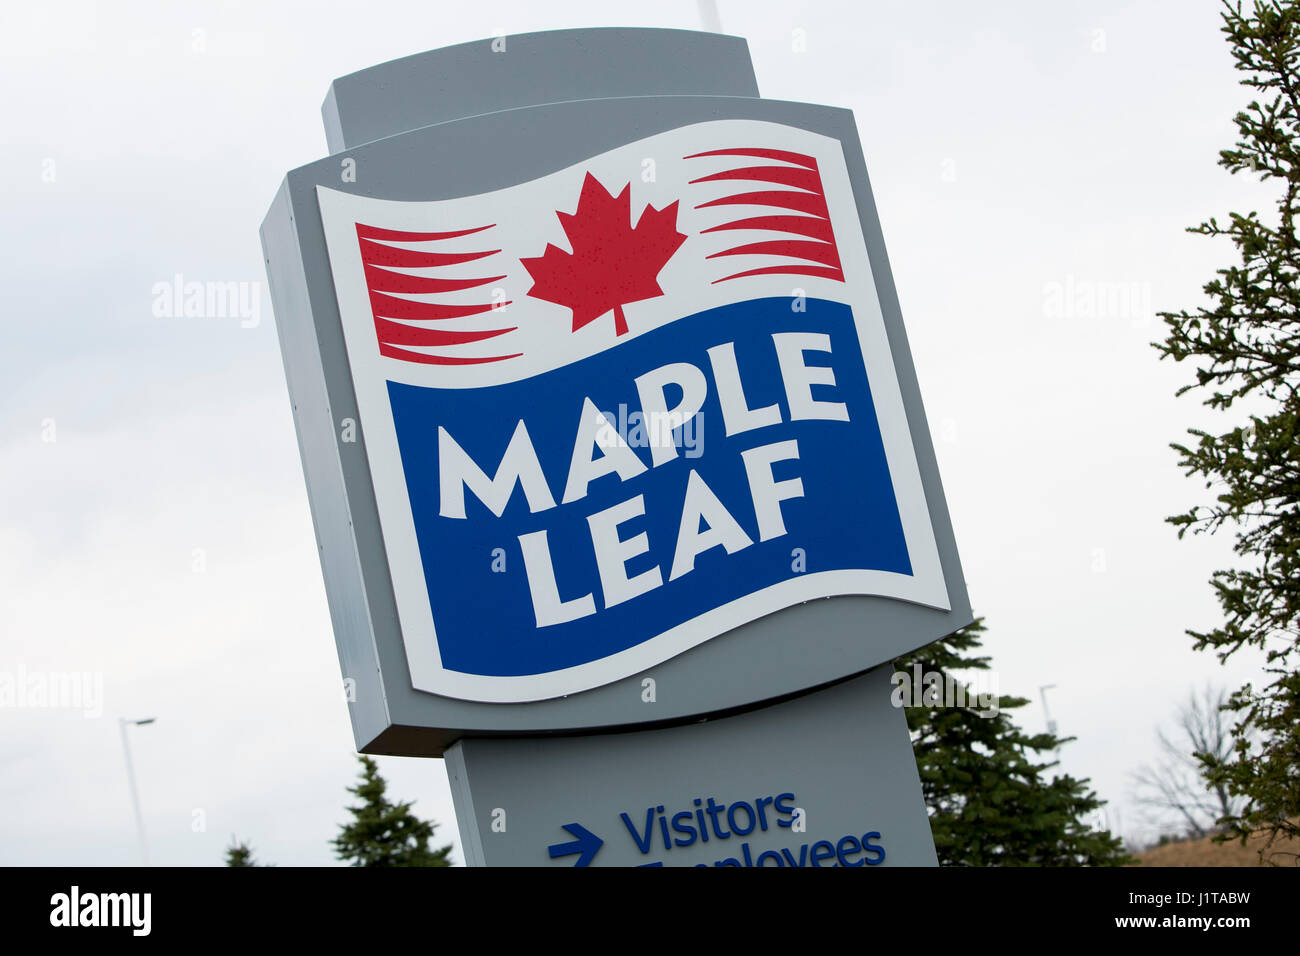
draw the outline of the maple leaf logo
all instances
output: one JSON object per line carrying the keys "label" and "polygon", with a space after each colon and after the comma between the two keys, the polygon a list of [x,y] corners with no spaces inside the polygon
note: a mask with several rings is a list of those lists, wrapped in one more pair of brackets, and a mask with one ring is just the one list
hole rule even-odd
{"label": "maple leaf logo", "polygon": [[630,182],[615,198],[590,174],[586,174],[575,213],[556,212],[573,250],[571,254],[549,243],[541,256],[520,260],[535,282],[527,295],[573,309],[573,332],[613,310],[617,336],[629,331],[622,305],[664,295],[656,277],[687,237],[676,230],[677,200],[660,211],[647,204],[635,227],[631,227]]}

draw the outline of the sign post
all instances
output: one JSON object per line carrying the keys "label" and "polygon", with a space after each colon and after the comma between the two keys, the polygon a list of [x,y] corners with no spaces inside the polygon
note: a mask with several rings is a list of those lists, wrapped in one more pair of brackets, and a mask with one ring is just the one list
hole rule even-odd
{"label": "sign post", "polygon": [[323,109],[331,156],[288,173],[262,227],[263,244],[356,744],[361,752],[447,757],[467,862],[490,865],[931,865],[935,858],[902,712],[890,706],[887,662],[970,623],[970,609],[852,114],[841,109],[760,99],[743,39],[685,31],[605,29],[500,37],[401,59],[334,81]]}

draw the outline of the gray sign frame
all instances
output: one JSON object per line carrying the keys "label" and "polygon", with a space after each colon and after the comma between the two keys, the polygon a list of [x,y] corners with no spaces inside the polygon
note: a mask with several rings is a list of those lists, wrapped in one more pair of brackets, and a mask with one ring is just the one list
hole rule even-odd
{"label": "gray sign frame", "polygon": [[[427,89],[439,73],[511,69],[486,41],[404,59],[336,82],[324,106],[333,146],[373,139],[289,172],[262,225],[262,241],[335,635],[358,751],[436,757],[462,736],[581,732],[672,724],[742,711],[857,675],[971,623],[972,614],[853,112],[833,107],[757,99],[736,60],[744,41],[713,36],[682,54],[683,37],[711,37],[679,30],[565,31],[506,38],[525,52],[517,78],[530,83],[498,82],[476,100],[467,91],[459,108],[441,104],[354,121],[366,108],[365,88],[392,93],[393,76]],[[644,672],[580,694],[528,704],[475,703],[417,691],[411,686],[358,414],[316,195],[317,185],[387,200],[423,201],[472,195],[529,181],[630,142],[691,123],[723,119],[751,119],[785,124],[837,139],[843,146],[952,609],[944,611],[877,597],[841,596],[794,606],[742,626]],[[634,66],[615,92],[649,88],[651,95],[603,95],[625,64]],[[600,98],[535,103],[539,97],[567,96],[576,85]],[[656,680],[655,702],[642,700],[643,678]],[[721,87],[728,95],[683,92]],[[358,437],[344,440],[349,421]]]}

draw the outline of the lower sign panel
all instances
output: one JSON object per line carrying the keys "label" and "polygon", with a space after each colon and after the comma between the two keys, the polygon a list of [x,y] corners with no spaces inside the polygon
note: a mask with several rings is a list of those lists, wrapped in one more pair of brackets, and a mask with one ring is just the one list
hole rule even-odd
{"label": "lower sign panel", "polygon": [[661,730],[556,739],[463,739],[445,753],[466,860],[471,866],[843,866],[856,867],[936,865],[936,858],[903,712],[891,705],[888,667],[785,703],[723,719]]}

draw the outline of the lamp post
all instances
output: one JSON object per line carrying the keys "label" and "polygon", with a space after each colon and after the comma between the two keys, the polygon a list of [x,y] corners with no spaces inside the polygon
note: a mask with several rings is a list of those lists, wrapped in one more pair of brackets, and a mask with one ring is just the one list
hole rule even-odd
{"label": "lamp post", "polygon": [[[1048,733],[1055,737],[1057,732],[1057,722],[1051,716],[1047,702],[1046,691],[1057,688],[1055,684],[1049,684],[1040,686],[1040,696],[1045,716]],[[1059,746],[1053,750],[1059,754]]]}
{"label": "lamp post", "polygon": [[707,32],[722,33],[722,28],[716,0],[698,0],[699,13],[703,30]]}
{"label": "lamp post", "polygon": [[128,780],[142,857],[144,867],[149,865],[149,860],[145,833],[131,757],[127,732],[127,727],[131,725],[141,726],[153,723],[156,718],[150,717],[136,720],[119,718],[119,725],[123,746]]}

